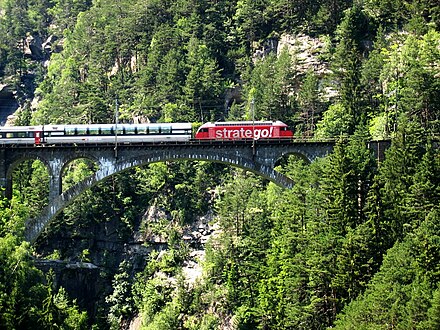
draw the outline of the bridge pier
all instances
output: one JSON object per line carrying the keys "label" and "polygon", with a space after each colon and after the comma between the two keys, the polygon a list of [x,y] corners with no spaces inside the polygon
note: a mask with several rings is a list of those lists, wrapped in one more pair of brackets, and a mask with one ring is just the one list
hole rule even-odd
{"label": "bridge pier", "polygon": [[7,194],[6,189],[7,191],[7,170],[5,158],[5,151],[4,149],[0,149],[0,188],[2,188],[2,194],[7,197],[8,197]]}
{"label": "bridge pier", "polygon": [[391,143],[391,141],[387,140],[378,140],[376,141],[371,141],[367,144],[368,149],[373,150],[374,154],[376,157],[378,163],[382,162],[385,158],[385,151],[390,147]]}
{"label": "bridge pier", "polygon": [[61,160],[57,158],[53,158],[55,159],[49,161],[49,178],[50,176],[49,185],[49,205],[53,201],[61,194],[62,190],[62,182],[61,173],[63,165]]}

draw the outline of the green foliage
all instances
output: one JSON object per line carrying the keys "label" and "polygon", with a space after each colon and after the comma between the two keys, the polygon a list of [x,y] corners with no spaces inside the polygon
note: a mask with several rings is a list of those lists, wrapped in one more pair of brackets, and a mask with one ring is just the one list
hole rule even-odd
{"label": "green foliage", "polygon": [[41,161],[24,161],[15,168],[13,175],[13,193],[19,200],[22,204],[27,205],[31,216],[37,215],[48,203],[48,193],[49,177],[47,169]]}
{"label": "green foliage", "polygon": [[[372,240],[374,231],[363,212],[366,201],[367,185],[374,167],[370,153],[366,148],[365,139],[360,133],[347,145],[342,143],[336,147],[335,152],[326,160],[314,164],[310,169],[300,162],[290,160],[287,164],[288,173],[296,183],[292,191],[281,192],[275,187],[269,184],[266,195],[248,193],[247,183],[241,182],[240,176],[234,177],[234,189],[229,189],[227,184],[218,204],[221,228],[227,235],[218,237],[216,251],[208,250],[209,279],[214,283],[223,283],[228,293],[227,298],[234,311],[234,321],[237,327],[248,328],[264,327],[280,329],[300,328],[307,329],[331,325],[339,310],[362,291],[377,268],[375,244]],[[257,218],[251,222],[254,227],[251,231],[244,230],[248,219],[254,209],[249,207],[250,200],[263,210],[261,221]],[[255,247],[252,242],[259,242]],[[255,291],[249,289],[257,287]]]}
{"label": "green foliage", "polygon": [[112,294],[106,297],[105,301],[110,307],[109,309],[108,320],[111,329],[119,329],[123,320],[128,318],[133,315],[133,301],[132,294],[130,277],[128,273],[130,265],[124,259],[119,266],[119,270],[117,274],[113,277],[112,284],[113,290]]}
{"label": "green foliage", "polygon": [[384,140],[386,139],[388,134],[387,133],[388,129],[387,128],[387,119],[385,114],[382,114],[371,119],[369,125],[370,125],[369,130],[371,136],[373,140]]}
{"label": "green foliage", "polygon": [[[148,271],[137,275],[133,288],[134,298],[135,304],[139,311],[142,319],[142,329],[203,329],[207,330],[212,329],[217,329],[221,322],[217,314],[220,309],[221,299],[224,299],[222,292],[218,292],[218,288],[198,282],[187,284],[183,276],[178,275],[174,278],[165,277],[159,268],[158,272],[152,275]],[[216,310],[217,311],[213,311],[213,305]]]}
{"label": "green foliage", "polygon": [[44,276],[34,265],[31,257],[32,251],[29,243],[23,240],[24,219],[26,219],[27,214],[24,207],[14,198],[10,204],[3,199],[0,206],[0,261],[0,327],[7,329],[26,329],[30,328],[43,329],[88,329],[88,320],[86,312],[81,312],[75,302],[70,301],[65,291],[61,287],[56,293],[53,287],[51,273],[47,277],[47,284],[44,284]]}
{"label": "green foliage", "polygon": [[167,311],[172,312],[171,305],[172,298],[170,296],[172,288],[166,279],[158,277],[146,280],[139,277],[134,287],[134,290],[137,294],[137,305],[142,314],[143,319],[141,323],[145,326],[154,325],[155,321],[157,326],[167,322],[166,318],[167,312],[165,312],[161,317],[160,315],[156,316],[158,314],[168,305],[170,309]]}
{"label": "green foliage", "polygon": [[91,176],[97,169],[96,165],[91,161],[87,159],[76,159],[68,164],[63,170],[62,175],[62,184],[63,190],[67,190],[75,184]]}
{"label": "green foliage", "polygon": [[[376,179],[379,184],[384,184],[378,192],[374,185],[369,198],[370,207],[374,207],[373,212],[368,212],[373,229],[371,238],[376,241],[376,248],[383,251],[400,239],[403,243],[397,243],[390,249],[385,258],[380,271],[373,279],[364,295],[348,306],[341,315],[337,324],[340,329],[363,328],[386,328],[390,325],[404,329],[427,328],[431,321],[427,321],[427,313],[435,307],[435,297],[431,295],[439,280],[437,266],[438,238],[436,232],[438,218],[438,197],[437,180],[438,162],[432,158],[433,152],[429,142],[425,149],[420,148],[422,144],[418,129],[407,124],[402,126],[391,147]],[[427,191],[431,192],[427,196],[423,193]],[[405,138],[400,135],[403,130]],[[375,200],[370,199],[375,195]]]}
{"label": "green foliage", "polygon": [[[41,274],[34,268],[29,259],[29,244],[25,242],[20,242],[20,238],[11,233],[7,233],[0,238],[1,277],[0,282],[0,321],[1,327],[10,329],[28,325],[36,321],[35,317],[29,313],[29,309],[39,302],[32,302],[33,298],[38,298],[40,303],[42,298],[41,292],[41,288],[38,283],[41,278]],[[8,222],[12,223],[18,219],[4,218],[5,214],[2,214],[2,219],[8,219]],[[34,291],[34,297],[30,297],[28,293]]]}
{"label": "green foliage", "polygon": [[211,120],[215,121],[223,117],[223,113],[216,108],[220,106],[215,100],[219,98],[223,93],[223,83],[221,78],[220,71],[207,46],[199,43],[197,39],[191,39],[188,44],[187,64],[189,68],[186,79],[186,83],[183,89],[185,97],[190,106],[195,109],[200,108],[200,116],[183,116],[179,120],[194,121],[203,121]]}
{"label": "green foliage", "polygon": [[343,135],[347,135],[350,129],[351,117],[349,113],[345,107],[340,103],[330,105],[329,109],[325,112],[322,120],[317,123],[317,129],[315,135],[316,138],[326,138],[338,136]]}
{"label": "green foliage", "polygon": [[294,63],[288,49],[283,49],[280,56],[270,55],[263,59],[257,61],[255,67],[252,71],[249,84],[248,101],[254,100],[254,109],[251,109],[252,105],[248,105],[247,112],[241,116],[248,120],[252,120],[252,111],[255,111],[254,116],[256,120],[283,120],[290,123],[295,116],[296,108],[294,89],[296,82]]}
{"label": "green foliage", "polygon": [[54,298],[54,302],[57,307],[62,311],[62,317],[63,318],[62,325],[58,328],[77,330],[85,329],[89,329],[89,325],[88,320],[87,313],[83,311],[81,312],[77,306],[76,301],[70,302],[67,293],[62,286],[58,291]]}
{"label": "green foliage", "polygon": [[439,29],[439,15],[438,6],[430,0],[428,1],[412,1],[400,0],[396,1],[388,0],[370,0],[365,2],[364,3],[365,9],[374,20],[376,20],[379,24],[386,25],[392,28],[396,27],[401,28],[405,25],[418,33],[426,31],[426,25],[436,26]]}
{"label": "green foliage", "polygon": [[[295,134],[321,138],[344,137],[329,157],[307,165],[289,158],[279,169],[294,180],[295,187],[287,192],[246,172],[232,170],[209,162],[175,162],[154,164],[114,176],[84,194],[57,219],[39,244],[45,245],[57,233],[72,239],[51,256],[94,261],[95,230],[116,223],[114,237],[123,241],[130,239],[147,207],[160,207],[170,218],[144,225],[145,234],[157,235],[168,242],[168,251],[150,254],[145,272],[132,285],[130,272],[124,263],[113,278],[113,292],[107,296],[108,325],[116,329],[139,310],[146,329],[215,329],[230,321],[237,329],[320,329],[332,326],[339,312],[338,328],[378,329],[391,327],[429,329],[438,328],[439,292],[438,210],[440,169],[438,152],[426,136],[439,134],[439,7],[435,0],[295,1],[279,0],[241,1],[80,1],[72,0],[36,1],[0,0],[0,82],[16,86],[27,85],[28,74],[37,74],[37,95],[40,101],[36,110],[26,107],[18,123],[112,123],[116,96],[120,104],[121,121],[206,122],[225,118],[240,120],[254,118],[283,120],[294,128]],[[86,315],[69,301],[64,290],[42,282],[42,274],[33,267],[30,247],[22,241],[24,219],[38,213],[47,203],[48,172],[40,162],[25,162],[14,171],[14,198],[11,202],[1,201],[0,228],[0,312],[1,328],[84,328]],[[190,288],[180,281],[169,281],[167,276],[178,276],[181,265],[189,253],[189,247],[181,242],[182,228],[199,215],[206,214],[214,205],[220,231],[206,246],[205,282]],[[303,68],[308,59],[275,46],[284,34],[325,36],[328,49],[315,69]],[[51,32],[59,39],[50,45],[59,53],[52,53],[48,70],[24,53],[26,38],[40,36],[44,41]],[[63,188],[69,188],[97,170],[92,162],[74,161],[63,172]],[[368,139],[393,138],[383,163],[376,165],[366,147]],[[231,108],[224,104],[227,87],[235,86]],[[262,50],[261,59],[255,56],[256,50]]]}
{"label": "green foliage", "polygon": [[56,27],[57,32],[58,35],[62,35],[63,31],[66,29],[72,29],[76,23],[76,19],[79,13],[87,10],[91,5],[93,1],[87,0],[88,1],[76,0],[54,0],[52,9],[50,8],[49,12],[53,17],[53,22]]}
{"label": "green foliage", "polygon": [[433,293],[433,297],[430,302],[431,304],[427,312],[427,316],[426,320],[422,320],[418,325],[420,329],[424,329],[425,330],[438,328],[440,326],[439,311],[439,289],[436,289]]}
{"label": "green foliage", "polygon": [[381,73],[381,80],[386,83],[384,93],[387,97],[385,105],[386,114],[391,125],[396,125],[402,113],[414,117],[415,120],[421,122],[424,127],[433,133],[437,133],[439,88],[438,87],[438,79],[434,78],[439,74],[439,69],[434,63],[438,61],[440,54],[437,46],[439,35],[438,31],[431,30],[422,37],[410,35],[404,40],[403,45],[397,44],[392,45],[390,49],[384,51],[386,56],[385,61],[385,65]]}
{"label": "green foliage", "polygon": [[42,328],[51,329],[72,329],[79,330],[88,328],[87,312],[80,312],[76,304],[76,301],[70,302],[67,294],[64,288],[61,287],[58,292],[54,292],[53,278],[54,274],[51,269],[46,276],[47,284],[45,288],[47,291],[47,295],[43,301],[42,310],[33,309],[33,312],[39,315],[39,322]]}
{"label": "green foliage", "polygon": [[387,220],[382,222],[384,232],[382,233],[384,242],[391,240],[393,242],[398,239],[402,239],[407,226],[412,227],[411,222],[415,220],[406,210],[410,208],[408,197],[415,173],[417,165],[424,154],[423,145],[423,139],[419,125],[408,122],[402,117],[402,123],[390,149],[387,152],[387,156],[381,167],[378,178],[381,186],[381,202],[384,206],[384,216]]}
{"label": "green foliage", "polygon": [[335,50],[334,61],[331,63],[335,65],[335,78],[337,79],[340,102],[347,113],[348,127],[348,133],[352,134],[355,130],[356,125],[365,121],[365,115],[362,111],[361,105],[360,86],[361,59],[360,48],[360,43],[364,33],[368,30],[367,26],[368,22],[359,5],[355,4],[352,8],[348,9],[344,12],[344,16],[336,32],[338,43]]}
{"label": "green foliage", "polygon": [[319,80],[317,75],[313,71],[309,70],[306,74],[302,85],[299,91],[298,96],[299,105],[302,110],[301,117],[302,121],[301,128],[302,134],[300,135],[307,136],[313,136],[316,128],[317,114],[320,110],[322,106],[319,97]]}
{"label": "green foliage", "polygon": [[[431,313],[435,307],[436,295],[431,288],[438,286],[438,279],[433,280],[425,271],[430,268],[424,261],[425,250],[436,253],[432,250],[429,242],[421,251],[418,247],[422,236],[432,242],[439,242],[436,236],[432,237],[426,230],[435,230],[438,225],[438,210],[434,210],[427,218],[420,228],[415,231],[414,235],[410,235],[401,243],[397,244],[388,252],[380,271],[373,279],[367,291],[346,309],[337,323],[337,329],[371,328],[384,329],[391,325],[402,329],[425,328],[430,324],[434,325],[436,321],[431,314],[428,322],[426,313]],[[438,274],[437,270],[432,271]]]}

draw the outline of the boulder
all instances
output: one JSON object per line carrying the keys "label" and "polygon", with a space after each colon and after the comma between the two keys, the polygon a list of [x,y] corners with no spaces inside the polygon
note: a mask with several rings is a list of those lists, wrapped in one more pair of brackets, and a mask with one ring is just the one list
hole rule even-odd
{"label": "boulder", "polygon": [[41,37],[37,35],[31,36],[33,35],[26,37],[25,49],[24,53],[26,54],[24,55],[34,60],[42,60],[44,59],[44,55]]}

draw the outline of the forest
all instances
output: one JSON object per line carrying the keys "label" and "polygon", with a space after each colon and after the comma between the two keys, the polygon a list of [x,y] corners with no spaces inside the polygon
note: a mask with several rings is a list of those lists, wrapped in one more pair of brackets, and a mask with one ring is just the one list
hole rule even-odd
{"label": "forest", "polygon": [[[413,329],[440,329],[440,5],[432,0],[0,0],[0,90],[9,89],[18,105],[9,125],[113,123],[117,101],[120,122],[203,122],[225,120],[283,120],[300,139],[336,139],[333,153],[309,163],[293,155],[281,159],[277,169],[295,181],[293,189],[284,189],[252,173],[223,164],[189,161],[155,163],[116,174],[84,193],[55,220],[34,245],[24,240],[24,223],[47,206],[49,173],[40,161],[25,161],[13,171],[13,199],[0,198],[0,329],[148,329],[152,330]],[[94,163],[82,158],[70,164],[62,179],[66,189],[97,170]],[[379,162],[368,145],[368,141],[391,140],[384,159]],[[188,264],[199,273],[192,281],[188,275]]]}

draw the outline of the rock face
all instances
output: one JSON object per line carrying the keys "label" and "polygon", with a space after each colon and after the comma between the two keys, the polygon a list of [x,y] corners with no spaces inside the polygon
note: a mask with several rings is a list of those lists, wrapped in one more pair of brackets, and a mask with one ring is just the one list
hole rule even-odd
{"label": "rock face", "polygon": [[320,38],[315,38],[305,35],[297,35],[295,36],[286,34],[282,35],[278,43],[277,50],[278,55],[286,48],[296,60],[297,70],[305,74],[308,70],[312,70],[320,76],[322,76],[330,72],[328,68],[328,63],[322,59],[327,51],[328,46],[326,42],[319,39]]}
{"label": "rock face", "polygon": [[43,40],[38,34],[34,34],[27,37],[25,43],[24,51],[24,55],[32,60],[37,61],[47,61],[50,57],[51,53],[62,51],[56,43],[58,37],[51,35],[47,39],[43,41]]}
{"label": "rock face", "polygon": [[34,98],[35,94],[36,85],[35,81],[41,73],[36,70],[37,67],[48,67],[51,54],[62,50],[62,40],[58,40],[56,36],[49,36],[45,40],[36,33],[27,37],[19,47],[23,50],[23,54],[26,59],[34,63],[21,70],[13,76],[4,78],[0,84],[0,125],[13,124],[13,116],[8,121],[8,116],[12,116],[24,109],[35,108],[36,104],[39,100]]}
{"label": "rock face", "polygon": [[[94,319],[98,314],[97,306],[105,306],[105,297],[111,294],[113,278],[123,260],[128,261],[131,266],[129,275],[133,276],[145,268],[149,256],[152,251],[158,251],[160,256],[168,247],[167,237],[160,234],[154,227],[163,224],[168,225],[172,223],[171,216],[167,211],[152,204],[130,231],[121,220],[115,218],[108,221],[99,222],[91,221],[89,225],[80,227],[76,226],[71,227],[60,225],[61,229],[55,234],[50,237],[42,237],[37,243],[37,253],[42,256],[51,254],[55,250],[59,251],[62,256],[63,260],[56,260],[36,259],[36,266],[45,273],[53,268],[55,275],[54,282],[57,287],[61,286],[65,288],[71,298],[76,299],[80,307],[87,310],[89,316]],[[211,235],[215,233],[216,227],[210,225],[213,215],[207,214],[182,230],[181,237],[193,249],[188,258],[183,264],[183,273],[190,286],[202,275],[201,262],[204,258],[204,245]],[[171,277],[169,283],[174,283]]]}
{"label": "rock face", "polygon": [[8,116],[10,120],[14,119],[11,117],[14,113],[19,107],[19,105],[15,95],[16,94],[11,85],[4,85],[0,84],[0,125],[5,125],[8,121]]}
{"label": "rock face", "polygon": [[90,298],[98,298],[101,292],[103,292],[105,288],[103,287],[104,283],[100,279],[100,267],[88,262],[70,262],[59,260],[35,260],[36,267],[47,274],[52,269],[55,275],[54,281],[54,285],[58,287],[60,286],[64,287],[69,294],[73,294],[78,303],[82,308],[86,308],[89,315],[95,315],[97,311],[97,306],[96,301]]}
{"label": "rock face", "polygon": [[265,58],[269,54],[276,53],[278,57],[284,49],[287,49],[292,56],[295,68],[300,74],[305,74],[307,71],[312,70],[321,77],[329,72],[328,63],[325,59],[330,45],[330,40],[326,41],[319,38],[314,38],[307,35],[294,35],[284,34],[277,38],[271,38],[264,41],[262,45],[257,44],[253,44],[254,53],[253,58],[254,62]]}
{"label": "rock face", "polygon": [[34,60],[38,61],[43,60],[44,56],[41,37],[38,35],[34,35],[32,36],[28,36],[26,39],[26,43],[24,51],[25,56]]}

